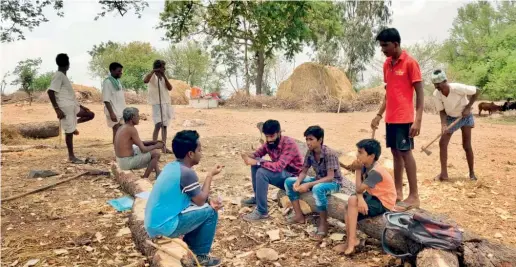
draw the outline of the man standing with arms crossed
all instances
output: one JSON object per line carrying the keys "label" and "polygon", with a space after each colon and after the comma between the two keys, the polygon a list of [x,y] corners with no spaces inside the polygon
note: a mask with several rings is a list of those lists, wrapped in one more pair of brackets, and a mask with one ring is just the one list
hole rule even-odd
{"label": "man standing with arms crossed", "polygon": [[[441,171],[436,179],[441,181],[448,180],[447,163],[447,153],[448,145],[453,133],[457,130],[461,128],[463,147],[465,151],[469,170],[469,176],[472,181],[477,179],[474,172],[474,156],[471,143],[471,133],[474,126],[474,120],[471,109],[479,94],[479,90],[474,86],[470,86],[458,83],[448,83],[445,73],[441,70],[435,70],[432,75],[432,82],[436,89],[433,94],[437,110],[440,112],[442,133],[439,144],[440,146],[440,153]],[[459,118],[461,118],[459,122],[448,130],[447,127]]]}
{"label": "man standing with arms crossed", "polygon": [[[384,81],[386,84],[386,95],[378,113],[372,121],[371,126],[372,129],[377,129],[383,114],[386,110],[385,123],[386,121],[386,146],[390,148],[393,156],[395,185],[397,193],[397,201],[394,211],[405,211],[410,209],[419,207],[420,203],[418,192],[416,163],[412,151],[414,147],[414,137],[419,135],[421,126],[424,104],[424,93],[421,74],[419,66],[416,60],[400,47],[401,38],[398,31],[394,28],[388,28],[381,31],[378,35],[376,39],[380,44],[382,51],[387,58],[383,66]],[[405,168],[409,184],[409,196],[403,200],[403,169]],[[416,112],[414,121],[414,105],[413,100],[414,90],[416,93]]]}
{"label": "man standing with arms crossed", "polygon": [[104,111],[108,127],[112,128],[113,132],[113,144],[114,144],[116,133],[122,122],[122,118],[123,112],[126,107],[124,91],[119,79],[121,78],[123,66],[120,63],[112,62],[109,67],[110,74],[104,81],[102,85],[102,96],[105,107]]}
{"label": "man standing with arms crossed", "polygon": [[153,69],[144,79],[144,83],[148,84],[148,101],[151,106],[152,104],[152,117],[155,125],[153,135],[153,141],[157,141],[160,129],[162,128],[162,141],[164,142],[163,153],[171,153],[173,152],[166,148],[167,127],[172,117],[172,111],[170,96],[168,92],[172,90],[172,86],[165,75],[166,68],[165,67],[166,63],[162,60],[156,60],[153,64]]}
{"label": "man standing with arms crossed", "polygon": [[65,133],[65,139],[68,151],[68,157],[70,162],[76,164],[84,164],[85,162],[74,155],[73,144],[73,135],[78,135],[77,124],[89,121],[93,119],[95,114],[85,107],[79,104],[77,100],[71,83],[66,74],[70,66],[68,54],[58,54],[56,58],[56,63],[58,66],[58,70],[54,75],[47,93],[58,118],[60,121],[61,127]]}

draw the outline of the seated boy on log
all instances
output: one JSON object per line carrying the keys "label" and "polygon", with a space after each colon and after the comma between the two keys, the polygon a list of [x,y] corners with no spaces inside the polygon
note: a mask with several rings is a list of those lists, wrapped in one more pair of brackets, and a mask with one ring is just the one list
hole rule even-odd
{"label": "seated boy on log", "polygon": [[356,171],[356,194],[349,197],[345,216],[346,232],[347,240],[345,244],[338,245],[334,249],[339,252],[348,255],[353,254],[357,245],[359,245],[359,241],[356,236],[357,222],[368,217],[372,217],[380,215],[388,211],[393,210],[396,200],[396,190],[393,178],[386,169],[377,162],[381,154],[381,146],[379,142],[373,139],[364,139],[356,144],[357,148],[357,160],[363,165],[361,169]]}
{"label": "seated boy on log", "polygon": [[167,164],[158,178],[151,192],[146,206],[144,223],[146,230],[150,237],[164,236],[175,238],[182,236],[184,241],[196,256],[202,266],[218,266],[222,260],[209,256],[214,238],[218,219],[218,210],[222,207],[222,203],[216,199],[209,199],[211,185],[213,177],[220,173],[223,167],[217,164],[207,176],[202,187],[196,174],[192,167],[200,163],[202,155],[201,145],[197,131],[185,130],[177,133],[172,142],[172,149],[177,160]]}
{"label": "seated boy on log", "polygon": [[[285,179],[285,187],[286,193],[292,203],[295,213],[294,217],[288,219],[288,223],[305,223],[305,218],[302,212],[299,200],[300,194],[305,192],[312,191],[320,218],[317,231],[311,238],[313,240],[322,240],[327,234],[328,230],[327,195],[334,193],[339,191],[343,180],[336,152],[332,150],[323,144],[324,138],[324,130],[318,126],[310,126],[304,133],[308,150],[305,157],[302,170],[298,177],[293,177]],[[314,170],[317,177],[307,177],[307,173],[311,166]]]}
{"label": "seated boy on log", "polygon": [[115,141],[114,141],[117,163],[122,170],[129,170],[147,168],[142,178],[148,178],[151,172],[155,170],[157,178],[160,172],[158,164],[160,153],[158,149],[162,149],[164,145],[163,142],[157,141],[141,141],[137,130],[134,126],[139,124],[139,109],[132,107],[128,107],[123,110],[123,117],[125,124],[119,128],[115,136]]}

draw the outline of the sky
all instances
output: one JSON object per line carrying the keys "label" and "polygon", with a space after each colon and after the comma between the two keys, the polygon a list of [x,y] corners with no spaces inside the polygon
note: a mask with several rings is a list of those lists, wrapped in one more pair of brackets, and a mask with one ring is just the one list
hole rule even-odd
{"label": "sky", "polygon": [[[112,41],[126,43],[134,41],[148,42],[158,49],[164,49],[169,46],[169,42],[160,40],[164,35],[164,30],[156,29],[159,19],[159,13],[163,10],[164,1],[149,1],[149,7],[145,9],[141,19],[129,11],[123,18],[116,12],[108,14],[94,22],[94,18],[100,10],[100,5],[94,0],[88,1],[66,0],[64,4],[64,18],[56,16],[52,9],[48,8],[45,13],[49,21],[42,24],[31,32],[25,31],[25,40],[8,43],[0,43],[0,56],[1,60],[0,73],[1,78],[5,72],[14,70],[17,63],[28,58],[42,58],[42,63],[38,72],[56,71],[55,56],[59,53],[65,53],[69,55],[71,64],[69,76],[76,83],[99,88],[101,81],[97,78],[93,78],[88,69],[88,63],[91,57],[87,52],[95,45],[103,42]],[[452,1],[433,1],[423,0],[405,1],[393,0],[393,20],[391,26],[399,30],[402,40],[402,46],[431,39],[441,41],[446,39],[459,8],[468,2],[456,0]],[[306,48],[303,53],[296,55],[292,68],[310,60],[309,52]],[[15,86],[8,85],[7,93],[17,90]],[[372,69],[365,73],[366,78],[371,75]]]}

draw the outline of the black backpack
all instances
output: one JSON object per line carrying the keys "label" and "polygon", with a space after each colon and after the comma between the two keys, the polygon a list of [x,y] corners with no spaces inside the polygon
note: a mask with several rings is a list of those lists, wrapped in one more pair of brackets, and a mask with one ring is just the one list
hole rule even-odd
{"label": "black backpack", "polygon": [[419,251],[413,251],[402,254],[396,254],[388,248],[386,238],[386,233],[388,230],[393,231],[397,231],[406,237],[421,245],[421,249],[424,247],[453,251],[460,247],[463,239],[461,230],[460,231],[454,226],[437,221],[423,215],[398,212],[388,212],[383,215],[386,220],[386,224],[382,234],[382,247],[385,252],[393,256],[402,258],[414,256]]}

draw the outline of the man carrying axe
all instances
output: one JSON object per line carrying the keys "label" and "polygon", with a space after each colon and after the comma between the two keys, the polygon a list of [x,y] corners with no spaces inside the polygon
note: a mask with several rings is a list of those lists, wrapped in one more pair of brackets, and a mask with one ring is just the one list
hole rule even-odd
{"label": "man carrying axe", "polygon": [[166,147],[167,127],[170,121],[173,117],[173,112],[170,97],[168,91],[172,91],[172,86],[165,75],[165,67],[166,63],[162,60],[156,60],[153,64],[153,69],[144,79],[144,83],[148,84],[148,101],[151,106],[152,104],[152,117],[155,125],[153,135],[153,141],[157,141],[160,128],[162,131],[162,141],[164,142],[163,153],[173,153],[168,149]]}
{"label": "man carrying axe", "polygon": [[[471,132],[474,125],[474,120],[471,109],[479,94],[479,90],[474,86],[470,86],[458,83],[448,83],[446,75],[442,70],[435,70],[432,75],[432,82],[436,89],[433,94],[436,107],[440,113],[442,133],[439,144],[440,146],[440,151],[441,173],[435,178],[441,181],[448,180],[447,163],[447,150],[449,142],[454,132],[460,128],[462,133],[462,143],[466,154],[469,170],[469,176],[472,181],[477,179],[474,173],[474,156],[471,143]],[[453,122],[461,118],[457,123]]]}

